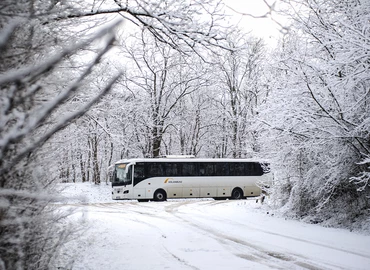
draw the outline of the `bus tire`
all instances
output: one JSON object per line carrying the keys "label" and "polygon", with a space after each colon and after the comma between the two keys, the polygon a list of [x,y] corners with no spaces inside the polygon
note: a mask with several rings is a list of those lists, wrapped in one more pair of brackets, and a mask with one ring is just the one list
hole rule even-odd
{"label": "bus tire", "polygon": [[154,193],[154,195],[153,200],[156,201],[166,201],[167,195],[166,197],[166,192],[164,190],[160,189],[158,190]]}
{"label": "bus tire", "polygon": [[242,189],[238,188],[234,188],[231,194],[231,199],[236,200],[243,199],[243,193]]}

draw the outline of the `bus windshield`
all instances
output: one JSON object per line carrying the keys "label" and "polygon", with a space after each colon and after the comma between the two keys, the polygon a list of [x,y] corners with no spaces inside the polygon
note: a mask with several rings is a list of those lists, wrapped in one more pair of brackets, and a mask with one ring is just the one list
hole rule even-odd
{"label": "bus windshield", "polygon": [[112,182],[116,185],[127,185],[131,184],[132,179],[131,178],[131,166],[128,166],[128,164],[120,164],[116,165],[116,166],[114,182]]}

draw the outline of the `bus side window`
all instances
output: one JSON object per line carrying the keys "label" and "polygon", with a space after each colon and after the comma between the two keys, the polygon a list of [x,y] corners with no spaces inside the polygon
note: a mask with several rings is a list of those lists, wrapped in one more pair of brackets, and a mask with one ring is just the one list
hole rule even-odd
{"label": "bus side window", "polygon": [[245,163],[246,167],[246,175],[249,176],[260,176],[264,174],[264,171],[260,163],[254,162],[248,162],[250,163]]}
{"label": "bus side window", "polygon": [[200,176],[217,176],[218,174],[218,164],[213,162],[201,162],[203,163],[199,163],[199,166]]}
{"label": "bus side window", "polygon": [[254,176],[255,174],[255,163],[249,162],[247,163],[245,163],[245,174],[248,176]]}
{"label": "bus side window", "polygon": [[134,166],[134,186],[136,185],[145,179],[144,166],[144,164],[142,163],[136,163]]}
{"label": "bus side window", "polygon": [[148,178],[153,177],[163,176],[164,175],[163,172],[162,164],[160,163],[147,163],[147,175],[146,175]]}
{"label": "bus side window", "polygon": [[264,170],[261,164],[259,163],[254,163],[254,175],[256,176],[260,176],[264,174]]}
{"label": "bus side window", "polygon": [[227,163],[216,163],[217,168],[216,175],[219,176],[229,176],[229,164]]}
{"label": "bus side window", "polygon": [[134,178],[144,178],[144,165],[142,164],[136,164],[134,168]]}
{"label": "bus side window", "polygon": [[129,184],[132,184],[132,167],[133,169],[132,165],[128,167],[127,176],[126,177],[128,180]]}
{"label": "bus side window", "polygon": [[195,169],[195,164],[193,163],[182,163],[182,172],[183,176],[196,176]]}
{"label": "bus side window", "polygon": [[163,163],[164,167],[166,176],[173,176],[171,177],[177,176],[181,176],[180,169],[179,171],[180,167],[178,163]]}
{"label": "bus side window", "polygon": [[206,163],[201,162],[203,163],[199,163],[199,175],[202,176],[206,176]]}
{"label": "bus side window", "polygon": [[233,176],[241,176],[245,175],[244,164],[245,163],[237,162],[233,162],[231,163],[230,164],[230,175]]}
{"label": "bus side window", "polygon": [[205,163],[205,166],[206,172],[205,172],[207,176],[216,176],[217,174],[217,164],[212,162],[208,162],[210,163]]}

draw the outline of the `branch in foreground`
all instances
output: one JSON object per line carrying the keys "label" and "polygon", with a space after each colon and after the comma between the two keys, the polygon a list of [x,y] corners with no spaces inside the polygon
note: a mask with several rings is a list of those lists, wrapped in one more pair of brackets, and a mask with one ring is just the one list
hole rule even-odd
{"label": "branch in foreground", "polygon": [[[175,12],[181,13],[184,9],[166,10],[156,10],[152,11],[147,9],[145,5],[139,5],[139,9],[131,8],[122,5],[115,1],[118,6],[117,8],[110,8],[91,11],[74,11],[68,14],[58,14],[42,24],[47,24],[51,21],[58,21],[72,19],[77,19],[97,16],[98,15],[108,15],[117,14],[137,25],[140,25],[152,33],[159,41],[168,45],[175,49],[183,52],[180,46],[179,42],[183,42],[185,46],[189,47],[194,51],[195,43],[204,46],[208,45],[219,47],[225,49],[230,49],[225,46],[221,42],[227,39],[219,34],[222,33],[214,22],[222,20],[220,2],[216,4],[211,12],[206,10],[202,4],[198,3],[189,6],[189,12],[194,12],[191,14],[187,13],[182,17]],[[207,30],[202,29],[205,23],[203,18],[197,23],[195,16],[200,16],[200,10],[203,10],[212,17],[212,21],[209,25]],[[214,16],[219,17],[219,19],[213,19]],[[194,7],[198,5],[199,11]]]}
{"label": "branch in foreground", "polygon": [[78,111],[69,115],[56,124],[52,129],[47,132],[37,140],[30,146],[27,147],[13,158],[5,167],[0,170],[0,174],[6,173],[9,168],[11,168],[30,153],[41,146],[57,132],[68,125],[71,121],[85,114],[89,108],[102,98],[106,94],[107,94],[122,74],[118,73],[106,86],[100,93]]}

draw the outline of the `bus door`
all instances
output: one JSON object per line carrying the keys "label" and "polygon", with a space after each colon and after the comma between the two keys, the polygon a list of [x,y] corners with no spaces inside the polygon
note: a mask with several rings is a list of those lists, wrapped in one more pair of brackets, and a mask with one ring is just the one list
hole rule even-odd
{"label": "bus door", "polygon": [[147,189],[148,187],[149,189],[149,191],[151,187],[149,187],[145,186],[142,182],[147,178],[145,176],[144,163],[136,163],[133,167],[133,195],[135,199],[146,198],[148,197],[146,193],[148,192]]}
{"label": "bus door", "polygon": [[124,192],[125,198],[129,198],[129,199],[133,197],[133,166],[132,164],[128,164],[126,170],[126,179],[127,183],[124,187]]}

